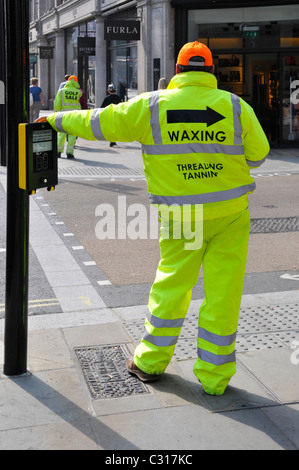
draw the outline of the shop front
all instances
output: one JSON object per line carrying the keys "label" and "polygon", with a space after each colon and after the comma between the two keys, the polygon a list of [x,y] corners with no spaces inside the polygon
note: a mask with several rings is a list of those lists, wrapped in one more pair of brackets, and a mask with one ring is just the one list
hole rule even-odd
{"label": "shop front", "polygon": [[78,76],[78,78],[81,88],[84,90],[89,107],[95,107],[95,63],[96,55],[95,40],[96,30],[95,19],[89,22],[85,22],[65,30],[65,47],[66,51],[65,58],[65,69],[69,74]]}
{"label": "shop front", "polygon": [[107,82],[114,84],[118,94],[124,102],[138,94],[138,59],[137,44],[140,39],[140,21],[136,16],[137,12],[136,9],[126,10],[126,18],[122,12],[122,18],[115,14],[105,19],[105,24],[104,29],[105,33],[104,37],[107,45]]}
{"label": "shop front", "polygon": [[109,59],[108,66],[111,65],[108,69],[108,81],[114,84],[118,94],[124,102],[138,94],[138,83],[137,50],[137,44],[132,41],[113,40],[110,45],[108,55]]}
{"label": "shop front", "polygon": [[[177,39],[177,48],[187,41],[199,40],[207,45],[212,51],[216,68],[215,73],[218,80],[218,87],[237,94],[250,104],[254,109],[272,146],[298,146],[299,136],[299,4],[287,5],[255,6],[239,8],[194,8],[194,3],[189,9],[184,1],[184,14],[182,14],[182,4],[179,8],[180,13],[176,20],[176,28],[186,32]],[[174,6],[178,5],[180,1],[173,1]],[[186,28],[181,28],[183,22]]]}

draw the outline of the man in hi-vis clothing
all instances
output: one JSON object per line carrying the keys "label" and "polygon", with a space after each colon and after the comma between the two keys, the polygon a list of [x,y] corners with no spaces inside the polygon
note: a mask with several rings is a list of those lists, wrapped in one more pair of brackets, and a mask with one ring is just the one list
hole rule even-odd
{"label": "man in hi-vis clothing", "polygon": [[[80,110],[81,108],[80,100],[82,95],[82,92],[76,76],[72,75],[69,78],[64,87],[58,90],[54,103],[54,110],[64,112],[72,110]],[[74,158],[74,149],[77,137],[69,134],[67,140],[67,148],[66,150],[67,158]],[[64,152],[64,149],[66,137],[66,133],[62,132],[59,132],[57,141],[58,149],[58,157],[60,158],[62,153]]]}
{"label": "man in hi-vis clothing", "polygon": [[[207,394],[222,395],[236,370],[235,342],[246,263],[250,223],[248,208],[248,194],[254,192],[255,184],[249,170],[262,164],[269,151],[268,141],[251,107],[236,95],[217,89],[211,52],[205,45],[195,42],[186,44],[180,51],[177,62],[177,73],[170,82],[168,89],[144,93],[127,102],[101,109],[52,115],[47,119],[56,130],[91,140],[122,141],[139,141],[142,145],[145,175],[147,180],[150,203],[156,205],[161,215],[160,249],[161,258],[150,294],[144,335],[133,356],[127,358],[127,370],[143,381],[157,380],[165,370],[171,359],[190,303],[192,289],[197,282],[201,264],[203,268],[205,297],[199,312],[197,347],[197,358],[194,365],[194,372]],[[197,234],[197,240],[192,241],[191,234]]]}

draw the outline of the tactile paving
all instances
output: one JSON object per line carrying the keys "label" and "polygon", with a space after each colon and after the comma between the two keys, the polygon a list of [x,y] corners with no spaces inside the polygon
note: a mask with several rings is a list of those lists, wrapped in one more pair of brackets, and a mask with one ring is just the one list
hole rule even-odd
{"label": "tactile paving", "polygon": [[[236,352],[242,352],[263,349],[281,348],[283,346],[291,348],[292,342],[299,339],[299,304],[287,304],[278,306],[262,306],[241,308],[236,343]],[[193,312],[187,315],[178,340],[173,357],[178,361],[197,357],[197,330],[198,314]],[[136,320],[134,321],[125,321],[123,325],[135,344],[141,340],[144,332],[144,320]]]}

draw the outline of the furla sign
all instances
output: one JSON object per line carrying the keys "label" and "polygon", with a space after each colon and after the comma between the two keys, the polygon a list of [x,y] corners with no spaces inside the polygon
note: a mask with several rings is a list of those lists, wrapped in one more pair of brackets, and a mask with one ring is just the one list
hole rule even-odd
{"label": "furla sign", "polygon": [[104,39],[107,40],[140,40],[140,21],[118,20],[105,20],[105,32]]}

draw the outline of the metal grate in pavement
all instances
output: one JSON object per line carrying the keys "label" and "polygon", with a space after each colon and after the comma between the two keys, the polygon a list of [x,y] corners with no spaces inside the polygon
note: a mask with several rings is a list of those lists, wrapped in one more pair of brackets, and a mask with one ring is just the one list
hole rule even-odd
{"label": "metal grate in pavement", "polygon": [[282,232],[299,231],[299,217],[287,217],[285,218],[261,218],[251,219],[250,233],[273,233]]}
{"label": "metal grate in pavement", "polygon": [[[236,351],[240,352],[287,347],[291,348],[291,344],[295,340],[299,341],[299,304],[288,304],[277,306],[264,306],[241,308],[236,345]],[[190,312],[185,320],[173,357],[178,361],[197,358],[197,334],[198,314]],[[144,322],[142,319],[123,323],[124,327],[134,343],[138,343],[142,337],[144,332]]]}
{"label": "metal grate in pavement", "polygon": [[122,345],[107,345],[103,346],[97,346],[91,347],[75,348],[75,352],[90,392],[93,399],[117,398],[149,393],[148,388],[134,376],[130,375],[126,369],[126,357],[128,354]]}

